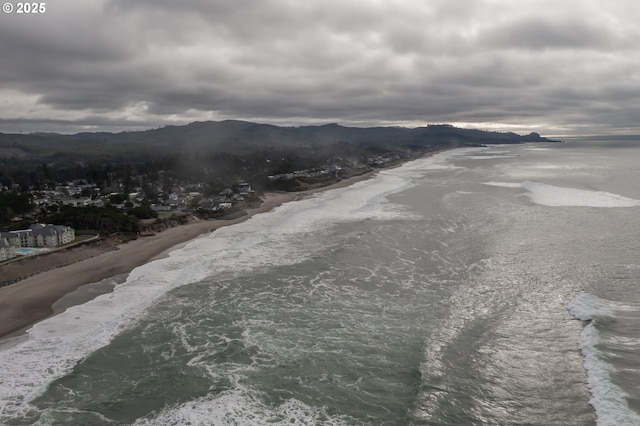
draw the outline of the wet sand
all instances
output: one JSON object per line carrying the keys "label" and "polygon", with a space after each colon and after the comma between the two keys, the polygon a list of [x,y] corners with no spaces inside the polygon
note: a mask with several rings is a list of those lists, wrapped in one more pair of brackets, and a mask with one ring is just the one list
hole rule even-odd
{"label": "wet sand", "polygon": [[[260,207],[246,210],[248,214],[233,220],[201,220],[171,228],[152,236],[142,237],[118,246],[117,250],[109,251],[87,259],[35,275],[11,285],[0,288],[0,337],[22,330],[47,317],[54,314],[54,305],[67,294],[68,296],[62,305],[55,306],[55,314],[76,303],[83,303],[87,301],[87,295],[82,293],[81,287],[119,276],[121,280],[114,280],[110,288],[118,281],[122,282],[125,276],[135,268],[174,249],[199,236],[210,233],[223,226],[229,226],[246,220],[256,214],[267,212],[284,203],[299,199],[314,193],[347,186],[372,176],[378,171],[372,171],[346,179],[330,185],[306,191],[266,194]],[[109,291],[109,286],[101,284],[102,293]]]}

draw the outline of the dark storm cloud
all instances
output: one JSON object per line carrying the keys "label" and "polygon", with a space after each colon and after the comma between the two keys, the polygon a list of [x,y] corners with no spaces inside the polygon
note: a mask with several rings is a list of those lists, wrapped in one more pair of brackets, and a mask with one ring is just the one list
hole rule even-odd
{"label": "dark storm cloud", "polygon": [[637,47],[640,8],[630,1],[607,4],[595,1],[462,1],[361,1],[335,0],[296,2],[285,0],[206,1],[124,0],[94,1],[89,4],[60,0],[41,16],[0,16],[0,97],[1,130],[46,127],[47,123],[73,131],[91,126],[97,129],[144,128],[166,123],[184,123],[195,120],[233,118],[295,124],[337,121],[346,124],[423,124],[431,122],[450,122],[560,133],[593,128],[637,126],[639,74]]}

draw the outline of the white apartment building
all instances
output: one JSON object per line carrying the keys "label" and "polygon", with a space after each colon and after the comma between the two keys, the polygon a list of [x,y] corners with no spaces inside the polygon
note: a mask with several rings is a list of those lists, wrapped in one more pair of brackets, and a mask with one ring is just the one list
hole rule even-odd
{"label": "white apartment building", "polygon": [[[4,232],[0,233],[0,248],[4,248],[4,254],[6,258],[15,257],[15,249],[26,247],[55,247],[72,242],[75,238],[75,232],[73,228],[59,225],[41,224],[35,224],[24,230]],[[13,247],[13,256],[9,256],[11,251],[8,247]],[[4,255],[0,252],[0,261]]]}

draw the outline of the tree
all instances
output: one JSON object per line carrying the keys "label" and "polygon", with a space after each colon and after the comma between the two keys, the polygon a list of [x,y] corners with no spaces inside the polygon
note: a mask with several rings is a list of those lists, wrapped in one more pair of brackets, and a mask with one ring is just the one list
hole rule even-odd
{"label": "tree", "polygon": [[135,207],[129,210],[128,212],[129,214],[134,216],[139,219],[145,219],[156,218],[158,217],[158,213],[154,210],[147,206],[138,206],[140,207]]}
{"label": "tree", "polygon": [[0,193],[0,225],[6,226],[11,223],[12,218],[17,215],[22,215],[31,212],[33,208],[32,198],[30,194],[16,191],[4,191]]}

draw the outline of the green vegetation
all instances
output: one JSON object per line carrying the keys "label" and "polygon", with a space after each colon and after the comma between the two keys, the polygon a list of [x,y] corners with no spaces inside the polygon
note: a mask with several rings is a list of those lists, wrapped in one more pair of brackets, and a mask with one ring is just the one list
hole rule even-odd
{"label": "green vegetation", "polygon": [[32,198],[30,194],[25,192],[20,192],[15,190],[13,191],[6,191],[0,192],[0,226],[6,226],[10,224],[13,217],[29,213],[33,208]]}
{"label": "green vegetation", "polygon": [[129,233],[137,233],[139,229],[138,219],[133,216],[129,216],[117,209],[110,207],[103,208],[93,207],[80,207],[62,206],[59,212],[39,218],[41,222],[64,225],[76,229],[95,230],[101,234],[106,235],[118,232]]}
{"label": "green vegetation", "polygon": [[[345,175],[354,174],[395,161],[411,159],[430,151],[450,147],[488,143],[517,143],[547,140],[534,133],[524,136],[513,134],[460,129],[445,124],[412,129],[393,127],[365,128],[349,128],[333,124],[321,126],[281,127],[229,120],[221,122],[192,123],[186,126],[171,126],[143,132],[103,133],[84,133],[73,135],[43,134],[0,134],[0,229],[23,226],[37,220],[105,234],[113,232],[138,233],[141,220],[158,218],[158,214],[151,206],[166,206],[176,199],[176,192],[193,192],[205,197],[214,197],[227,187],[237,191],[239,182],[248,182],[255,191],[275,190],[296,191],[311,185],[319,185]],[[183,208],[198,209],[198,199],[184,199]],[[15,218],[23,216],[27,222],[15,222]],[[279,175],[283,178],[269,178]]]}
{"label": "green vegetation", "polygon": [[149,207],[147,206],[141,206],[132,208],[128,212],[128,214],[133,216],[139,219],[149,219],[158,217],[158,213]]}

